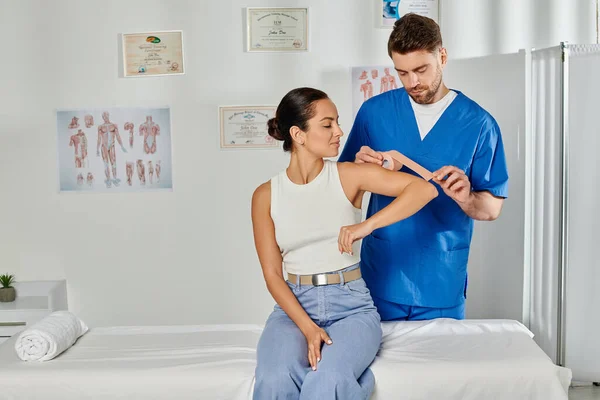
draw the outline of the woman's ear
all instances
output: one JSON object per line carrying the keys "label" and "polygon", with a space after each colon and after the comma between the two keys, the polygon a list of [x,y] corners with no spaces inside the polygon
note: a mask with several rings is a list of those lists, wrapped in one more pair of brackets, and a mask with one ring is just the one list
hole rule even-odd
{"label": "woman's ear", "polygon": [[290,129],[290,135],[293,141],[297,143],[299,145],[303,145],[305,141],[305,132],[303,132],[300,128],[296,126],[292,126]]}

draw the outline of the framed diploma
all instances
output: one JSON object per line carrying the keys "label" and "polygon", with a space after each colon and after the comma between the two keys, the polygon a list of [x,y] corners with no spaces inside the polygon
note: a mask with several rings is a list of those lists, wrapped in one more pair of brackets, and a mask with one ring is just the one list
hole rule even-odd
{"label": "framed diploma", "polygon": [[255,8],[246,8],[247,32],[246,48],[248,52],[289,52],[308,51],[308,8]]}
{"label": "framed diploma", "polygon": [[124,77],[130,77],[170,75],[179,75],[184,73],[183,35],[181,31],[163,31],[159,32],[137,33],[122,34],[122,41],[123,55]]}
{"label": "framed diploma", "polygon": [[396,20],[409,13],[413,13],[433,19],[436,23],[440,23],[440,0],[374,0],[377,5],[378,26],[382,28],[393,27]]}
{"label": "framed diploma", "polygon": [[220,147],[223,149],[272,149],[280,147],[278,142],[268,134],[267,121],[275,116],[276,106],[220,106],[219,111],[220,139]]}

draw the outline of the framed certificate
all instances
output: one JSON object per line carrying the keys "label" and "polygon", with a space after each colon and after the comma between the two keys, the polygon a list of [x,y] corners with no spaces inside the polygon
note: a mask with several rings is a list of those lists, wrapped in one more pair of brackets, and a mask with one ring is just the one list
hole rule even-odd
{"label": "framed certificate", "polygon": [[275,116],[276,106],[223,106],[219,107],[220,145],[221,149],[272,149],[280,147],[278,141],[271,137],[268,133],[267,121]]}
{"label": "framed certificate", "polygon": [[182,31],[162,31],[158,32],[136,33],[122,34],[123,61],[124,73],[124,77],[156,76],[165,75],[179,75],[184,74],[184,65],[183,36]]}
{"label": "framed certificate", "polygon": [[376,14],[377,16],[378,26],[382,28],[392,28],[396,20],[409,13],[413,13],[433,19],[436,23],[440,24],[440,5],[441,1],[437,0],[374,0],[377,6]]}
{"label": "framed certificate", "polygon": [[248,52],[289,52],[308,51],[308,8],[246,8],[247,37],[246,40],[246,48]]}

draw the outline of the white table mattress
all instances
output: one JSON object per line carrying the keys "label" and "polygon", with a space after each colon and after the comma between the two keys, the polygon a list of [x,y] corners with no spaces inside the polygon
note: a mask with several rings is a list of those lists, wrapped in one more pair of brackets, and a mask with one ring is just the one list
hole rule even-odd
{"label": "white table mattress", "polygon": [[[42,363],[20,361],[14,350],[15,336],[0,346],[0,399],[219,399],[249,400],[252,392],[256,345],[262,329],[256,325],[206,325],[201,326],[129,327],[93,328],[67,351],[53,360]],[[383,323],[384,339],[378,356],[372,367],[377,383],[372,400],[405,399],[489,399],[566,400],[571,377],[570,370],[555,366],[532,339],[529,331],[518,322],[501,320],[470,320],[460,321],[440,319],[431,321]]]}

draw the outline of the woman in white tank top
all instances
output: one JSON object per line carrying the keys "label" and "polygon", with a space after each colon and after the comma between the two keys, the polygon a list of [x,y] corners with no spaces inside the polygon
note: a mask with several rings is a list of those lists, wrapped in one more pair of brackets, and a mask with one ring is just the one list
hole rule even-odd
{"label": "woman in white tank top", "polygon": [[[292,152],[288,168],[257,188],[252,197],[252,217],[255,244],[267,287],[277,304],[268,319],[258,345],[254,399],[369,399],[376,381],[369,367],[379,348],[381,337],[380,318],[360,273],[359,262],[360,241],[374,230],[410,217],[437,196],[437,189],[427,181],[409,174],[388,170],[373,164],[339,163],[323,159],[338,156],[342,133],[338,121],[337,109],[325,93],[309,87],[291,90],[277,107],[276,117],[269,121],[269,134],[282,142],[284,150]],[[395,198],[388,206],[361,223],[361,203],[365,191]]]}

